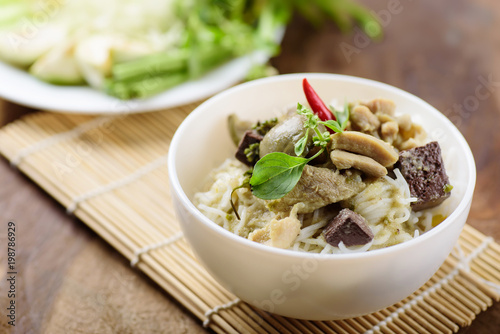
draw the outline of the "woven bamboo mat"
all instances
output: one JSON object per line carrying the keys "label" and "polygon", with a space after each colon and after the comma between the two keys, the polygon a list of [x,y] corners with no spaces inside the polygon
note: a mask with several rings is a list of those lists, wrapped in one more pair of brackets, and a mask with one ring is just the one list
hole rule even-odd
{"label": "woven bamboo mat", "polygon": [[276,316],[252,307],[242,302],[215,282],[196,260],[181,233],[171,205],[167,177],[166,156],[171,138],[176,128],[195,105],[153,113],[94,117],[41,112],[29,115],[0,129],[0,152],[12,163],[37,183],[72,213],[93,229],[141,270],[181,303],[207,327],[219,333],[452,333],[471,323],[476,315],[500,299],[500,246],[491,239],[466,225],[454,250],[439,270],[427,283],[411,296],[388,308],[366,316],[340,321],[304,321]]}

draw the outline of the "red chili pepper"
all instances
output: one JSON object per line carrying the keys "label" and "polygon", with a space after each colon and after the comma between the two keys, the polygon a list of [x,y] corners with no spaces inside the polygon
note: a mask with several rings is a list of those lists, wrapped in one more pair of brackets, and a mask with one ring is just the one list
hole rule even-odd
{"label": "red chili pepper", "polygon": [[323,121],[332,120],[337,120],[333,114],[317,94],[309,83],[305,77],[303,80],[303,89],[307,100],[313,112]]}

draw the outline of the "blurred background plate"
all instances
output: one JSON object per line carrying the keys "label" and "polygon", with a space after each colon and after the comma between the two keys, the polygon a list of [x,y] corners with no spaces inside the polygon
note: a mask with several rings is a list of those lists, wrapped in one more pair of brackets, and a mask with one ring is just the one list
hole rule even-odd
{"label": "blurred background plate", "polygon": [[255,64],[264,64],[270,58],[269,54],[263,51],[256,51],[248,55],[232,60],[208,73],[199,79],[187,82],[150,98],[141,100],[122,100],[109,96],[102,92],[86,86],[58,86],[41,81],[24,71],[0,62],[0,98],[8,100],[32,108],[58,112],[88,114],[113,114],[131,112],[144,112],[175,107],[204,99],[241,81]]}

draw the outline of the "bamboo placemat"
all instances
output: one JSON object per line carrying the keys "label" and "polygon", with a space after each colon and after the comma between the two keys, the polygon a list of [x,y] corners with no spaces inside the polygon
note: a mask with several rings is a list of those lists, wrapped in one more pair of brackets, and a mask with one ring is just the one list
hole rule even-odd
{"label": "bamboo placemat", "polygon": [[476,315],[500,299],[500,246],[489,237],[466,225],[454,250],[436,274],[419,290],[399,303],[370,315],[339,321],[303,321],[270,314],[241,302],[217,283],[198,263],[181,233],[171,204],[167,177],[166,156],[171,138],[176,128],[195,105],[188,106],[152,113],[128,115],[98,116],[67,115],[43,112],[28,115],[0,130],[0,153],[37,183],[72,213],[93,229],[141,270],[181,303],[207,327],[219,333],[452,333],[471,323]]}

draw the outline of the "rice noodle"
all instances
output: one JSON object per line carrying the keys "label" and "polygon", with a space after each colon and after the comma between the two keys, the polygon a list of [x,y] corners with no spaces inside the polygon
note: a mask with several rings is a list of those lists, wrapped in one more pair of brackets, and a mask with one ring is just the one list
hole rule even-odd
{"label": "rice noodle", "polygon": [[342,253],[355,253],[364,252],[368,250],[372,246],[373,240],[372,241],[364,245],[355,247],[346,247],[343,242],[344,241],[340,241],[338,247]]}
{"label": "rice noodle", "polygon": [[[346,247],[342,242],[338,247],[334,247],[327,243],[322,232],[323,228],[333,219],[337,212],[325,208],[321,208],[308,215],[297,215],[302,227],[299,234],[289,249],[294,251],[327,254],[361,252],[386,247],[413,239],[432,228],[434,215],[447,215],[446,206],[417,212],[411,210],[410,204],[417,199],[410,196],[410,191],[406,181],[398,169],[393,169],[395,178],[385,176],[372,182],[361,192],[341,204],[350,208],[365,218],[374,235],[374,239],[369,243],[360,247]],[[232,157],[226,161],[209,175],[210,179],[208,186],[204,192],[199,192],[194,195],[193,201],[201,212],[220,226],[242,237],[247,238],[249,234],[257,229],[262,228],[273,219],[280,219],[285,218],[268,210],[265,201],[253,196],[249,190],[244,188],[236,190],[233,194],[233,200],[240,217],[240,221],[235,218],[230,202],[232,190],[241,185],[245,178],[244,173],[248,168]]]}

